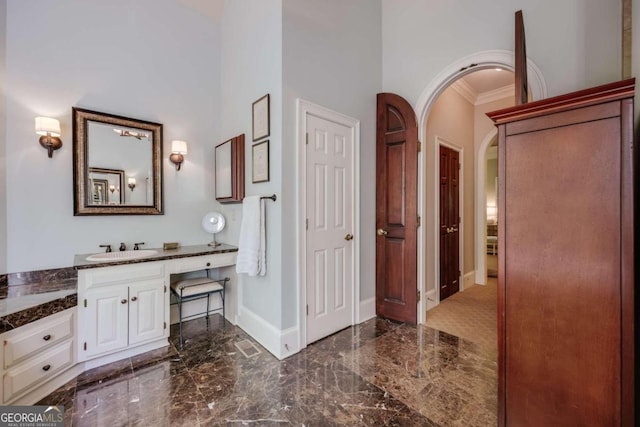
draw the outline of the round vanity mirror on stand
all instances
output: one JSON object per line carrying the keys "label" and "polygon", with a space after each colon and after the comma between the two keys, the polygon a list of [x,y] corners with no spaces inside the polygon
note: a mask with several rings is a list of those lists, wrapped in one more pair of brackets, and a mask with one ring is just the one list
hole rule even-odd
{"label": "round vanity mirror on stand", "polygon": [[210,212],[205,214],[202,220],[202,226],[205,231],[212,234],[213,238],[212,242],[207,245],[212,246],[218,246],[221,244],[216,242],[215,238],[215,234],[223,230],[225,225],[225,218],[221,213],[217,212]]}

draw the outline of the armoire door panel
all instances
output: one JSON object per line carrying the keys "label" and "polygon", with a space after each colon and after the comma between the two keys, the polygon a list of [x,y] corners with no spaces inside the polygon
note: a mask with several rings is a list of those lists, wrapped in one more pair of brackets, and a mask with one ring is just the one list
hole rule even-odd
{"label": "armoire door panel", "polygon": [[[515,424],[531,422],[531,417],[550,400],[569,401],[580,410],[568,412],[564,407],[546,408],[543,418],[535,421],[545,424],[549,419],[574,425],[605,424],[619,412],[619,395],[611,392],[619,382],[620,312],[620,195],[619,188],[620,150],[618,120],[600,121],[518,135],[510,138],[506,151],[506,192],[505,196],[507,231],[505,241],[509,259],[506,265],[506,280],[510,284],[505,309],[507,352],[510,356],[507,368],[507,404],[511,409],[511,421]],[[547,364],[537,355],[540,348],[553,363]],[[577,413],[585,415],[586,419],[576,420]],[[594,319],[577,325],[579,319]],[[584,378],[588,371],[588,387]]]}
{"label": "armoire door panel", "polygon": [[636,155],[632,148],[634,79],[619,82],[487,114],[498,124],[499,174],[498,275],[498,397],[500,426],[523,425],[566,426],[637,425],[634,404],[635,377],[634,308],[634,192]]}

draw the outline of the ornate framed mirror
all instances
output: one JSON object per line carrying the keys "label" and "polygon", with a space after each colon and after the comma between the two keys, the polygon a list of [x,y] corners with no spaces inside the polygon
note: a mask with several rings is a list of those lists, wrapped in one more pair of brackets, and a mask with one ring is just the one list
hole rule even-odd
{"label": "ornate framed mirror", "polygon": [[73,107],[74,196],[74,215],[152,215],[163,214],[162,189],[162,124],[113,115]]}

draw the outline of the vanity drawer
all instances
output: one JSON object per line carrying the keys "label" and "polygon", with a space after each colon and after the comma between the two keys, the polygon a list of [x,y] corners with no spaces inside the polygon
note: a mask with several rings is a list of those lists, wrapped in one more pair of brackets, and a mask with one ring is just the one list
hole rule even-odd
{"label": "vanity drawer", "polygon": [[236,262],[236,258],[237,252],[230,252],[228,253],[216,254],[176,259],[172,261],[171,269],[171,273],[182,273],[201,270],[209,268],[214,268],[234,265]]}
{"label": "vanity drawer", "polygon": [[82,275],[82,282],[80,276],[78,283],[84,283],[84,289],[95,287],[129,283],[155,279],[164,278],[164,262],[146,262],[138,264],[89,269],[80,271],[78,275]]}
{"label": "vanity drawer", "polygon": [[54,376],[59,372],[73,364],[73,340],[69,340],[48,350],[41,355],[33,358],[27,362],[5,372],[3,376],[3,380],[4,402],[8,402],[37,383],[41,383]]}
{"label": "vanity drawer", "polygon": [[48,317],[13,330],[3,336],[3,350],[4,368],[7,369],[42,350],[73,336],[74,326],[74,317],[75,309],[71,309]]}

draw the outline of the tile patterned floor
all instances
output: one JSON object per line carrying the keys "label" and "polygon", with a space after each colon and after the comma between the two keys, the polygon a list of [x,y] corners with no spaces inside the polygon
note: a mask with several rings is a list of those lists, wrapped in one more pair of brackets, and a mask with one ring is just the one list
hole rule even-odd
{"label": "tile patterned floor", "polygon": [[262,352],[248,359],[235,346],[236,342],[251,338],[240,329],[227,323],[223,326],[221,316],[214,316],[208,328],[203,318],[187,322],[184,329],[186,340],[183,351],[177,350],[177,333],[173,329],[169,347],[117,362],[86,372],[42,400],[39,404],[65,404],[65,426],[211,426],[234,425],[278,426],[283,425],[314,426],[496,426],[497,400],[496,366],[495,356],[473,343],[427,327],[402,325],[377,318],[339,332],[316,343],[286,360],[279,361],[258,345]]}

